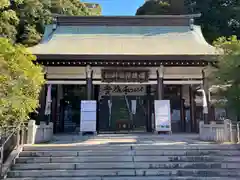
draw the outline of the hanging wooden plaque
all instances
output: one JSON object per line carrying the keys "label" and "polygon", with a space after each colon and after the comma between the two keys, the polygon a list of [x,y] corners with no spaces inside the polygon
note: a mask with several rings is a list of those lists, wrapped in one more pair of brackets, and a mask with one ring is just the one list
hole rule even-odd
{"label": "hanging wooden plaque", "polygon": [[149,71],[147,70],[117,70],[113,69],[109,70],[110,69],[106,70],[102,70],[102,82],[147,82],[149,79]]}

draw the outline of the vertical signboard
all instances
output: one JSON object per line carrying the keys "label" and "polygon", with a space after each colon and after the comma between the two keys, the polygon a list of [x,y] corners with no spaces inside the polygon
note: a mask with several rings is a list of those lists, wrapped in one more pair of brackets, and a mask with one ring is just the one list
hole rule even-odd
{"label": "vertical signboard", "polygon": [[80,132],[96,132],[96,114],[97,102],[92,100],[87,100],[89,101],[81,101],[81,111],[80,128]]}
{"label": "vertical signboard", "polygon": [[156,100],[154,101],[155,117],[155,131],[158,132],[171,132],[171,113],[170,104],[170,100]]}

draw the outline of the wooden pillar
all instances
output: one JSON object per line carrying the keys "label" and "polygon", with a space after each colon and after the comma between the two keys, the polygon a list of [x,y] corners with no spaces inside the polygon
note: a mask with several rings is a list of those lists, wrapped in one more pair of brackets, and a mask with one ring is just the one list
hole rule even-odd
{"label": "wooden pillar", "polygon": [[87,93],[86,91],[87,95],[87,100],[92,100],[93,90],[93,85],[92,80],[93,72],[90,65],[87,65],[86,70],[86,84],[87,88],[86,89]]}
{"label": "wooden pillar", "polygon": [[51,120],[53,124],[53,132],[56,133],[56,128],[57,112],[57,85],[52,85],[53,91],[52,96],[51,111]]}
{"label": "wooden pillar", "polygon": [[153,111],[152,107],[152,103],[151,92],[151,85],[147,85],[146,92],[146,104],[147,108],[146,123],[146,128],[147,132],[152,132],[152,109]]}
{"label": "wooden pillar", "polygon": [[62,124],[64,124],[63,121],[63,117],[64,113],[62,112],[60,112],[64,109],[60,106],[64,104],[62,103],[63,99],[63,86],[62,84],[58,84],[57,86],[56,99],[57,103],[56,101],[56,107],[57,105],[56,110],[56,132],[61,132],[63,131]]}
{"label": "wooden pillar", "polygon": [[209,102],[209,112],[210,116],[209,114],[209,120],[214,121],[216,121],[215,113],[215,109],[214,105],[211,104],[211,102]]}
{"label": "wooden pillar", "polygon": [[158,68],[157,73],[157,88],[158,100],[163,100],[164,98],[164,86],[163,82],[164,72],[164,68],[162,65]]}
{"label": "wooden pillar", "polygon": [[100,85],[95,85],[94,88],[94,100],[98,101],[97,102],[97,111],[96,118],[97,116],[96,125],[96,129],[98,133],[99,131],[100,124],[99,109],[100,108],[99,104],[100,106],[99,101],[99,97]]}
{"label": "wooden pillar", "polygon": [[44,84],[42,87],[39,97],[39,105],[40,105],[38,109],[39,109],[38,112],[39,112],[37,120],[37,122],[35,123],[40,124],[40,121],[46,121],[45,112],[46,99],[47,91],[47,84]]}
{"label": "wooden pillar", "polygon": [[180,109],[181,123],[181,128],[183,132],[186,132],[186,125],[185,110],[185,104],[184,100],[185,101],[183,97],[183,87],[181,84],[180,91]]}
{"label": "wooden pillar", "polygon": [[191,132],[195,132],[197,131],[196,126],[197,128],[197,124],[195,112],[196,109],[195,106],[196,108],[195,103],[195,94],[192,86],[190,84],[189,89],[189,94],[190,110],[190,118]]}

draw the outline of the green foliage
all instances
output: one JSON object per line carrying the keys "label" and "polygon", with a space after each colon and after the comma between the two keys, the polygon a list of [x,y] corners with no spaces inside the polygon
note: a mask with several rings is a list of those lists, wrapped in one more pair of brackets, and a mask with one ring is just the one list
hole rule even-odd
{"label": "green foliage", "polygon": [[225,0],[186,0],[186,4],[188,5],[189,12],[192,13],[200,13],[203,15],[198,19],[196,21],[197,24],[201,25],[202,29],[203,29],[203,33],[208,42],[211,43],[217,39],[218,38],[223,36],[228,37],[233,35],[237,35],[239,39],[240,35],[240,9],[236,7],[240,7],[240,1],[238,0],[233,0],[229,1]]}
{"label": "green foliage", "polygon": [[3,9],[9,6],[10,5],[10,1],[8,0],[0,0],[0,9]]}
{"label": "green foliage", "polygon": [[16,0],[12,1],[6,0],[0,0],[0,34],[4,37],[8,38],[15,42],[21,43],[27,46],[31,46],[37,44],[40,40],[44,32],[44,27],[52,22],[52,18],[54,14],[73,15],[84,16],[88,16],[92,14],[87,7],[82,3],[78,0]]}
{"label": "green foliage", "polygon": [[[199,13],[203,15],[197,19],[195,23],[201,26],[203,31],[204,36],[209,43],[213,43],[213,41],[222,36],[228,37],[233,35],[237,35],[240,39],[240,0],[230,0],[232,1],[224,0],[181,0],[175,1],[177,0],[172,0],[172,5],[170,0],[152,0],[146,2],[143,6],[138,9],[136,15],[156,15],[175,14],[179,14],[181,11],[181,7],[179,10],[177,7],[181,3],[185,6],[186,13],[194,14]],[[170,2],[170,5],[167,5],[167,2]]]}
{"label": "green foliage", "polygon": [[11,10],[8,5],[10,5],[6,3],[6,4],[1,7],[3,8],[0,12],[0,32],[1,36],[8,38],[14,41],[16,40],[17,31],[16,29],[17,24],[18,26],[19,20],[15,12],[16,11]]}
{"label": "green foliage", "polygon": [[33,61],[37,58],[32,55],[21,45],[13,45],[10,41],[5,38],[0,38],[0,71],[1,69],[0,79],[0,127],[8,125],[15,125],[20,123],[28,119],[28,115],[35,110],[38,106],[38,97],[42,86],[44,82],[44,75],[40,66],[34,65],[32,61]]}
{"label": "green foliage", "polygon": [[34,45],[41,40],[41,34],[37,31],[36,26],[32,25],[25,25],[27,26],[23,27],[24,29],[23,33],[19,38],[19,39],[21,43],[29,46],[33,46]]}
{"label": "green foliage", "polygon": [[170,4],[167,2],[160,0],[154,1],[156,0],[151,0],[146,2],[137,10],[136,15],[157,15],[166,14],[170,13]]}
{"label": "green foliage", "polygon": [[219,38],[216,42],[214,42],[215,46],[219,48],[222,53],[224,53],[223,55],[219,57],[218,62],[218,66],[217,70],[213,73],[214,84],[219,86],[218,87],[218,94],[220,98],[224,98],[228,100],[227,101],[225,105],[231,109],[235,114],[239,116],[240,114],[240,77],[239,72],[240,74],[240,41],[236,39],[238,38],[235,36],[228,38],[223,37]]}

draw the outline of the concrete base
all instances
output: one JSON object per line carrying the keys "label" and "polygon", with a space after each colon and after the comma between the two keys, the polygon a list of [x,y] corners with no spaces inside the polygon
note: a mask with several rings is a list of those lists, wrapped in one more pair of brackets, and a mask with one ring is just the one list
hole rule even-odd
{"label": "concrete base", "polygon": [[53,138],[53,123],[50,122],[48,125],[45,122],[41,122],[40,125],[36,125],[35,120],[30,120],[28,124],[28,132],[27,143],[29,144],[42,143],[51,141]]}

